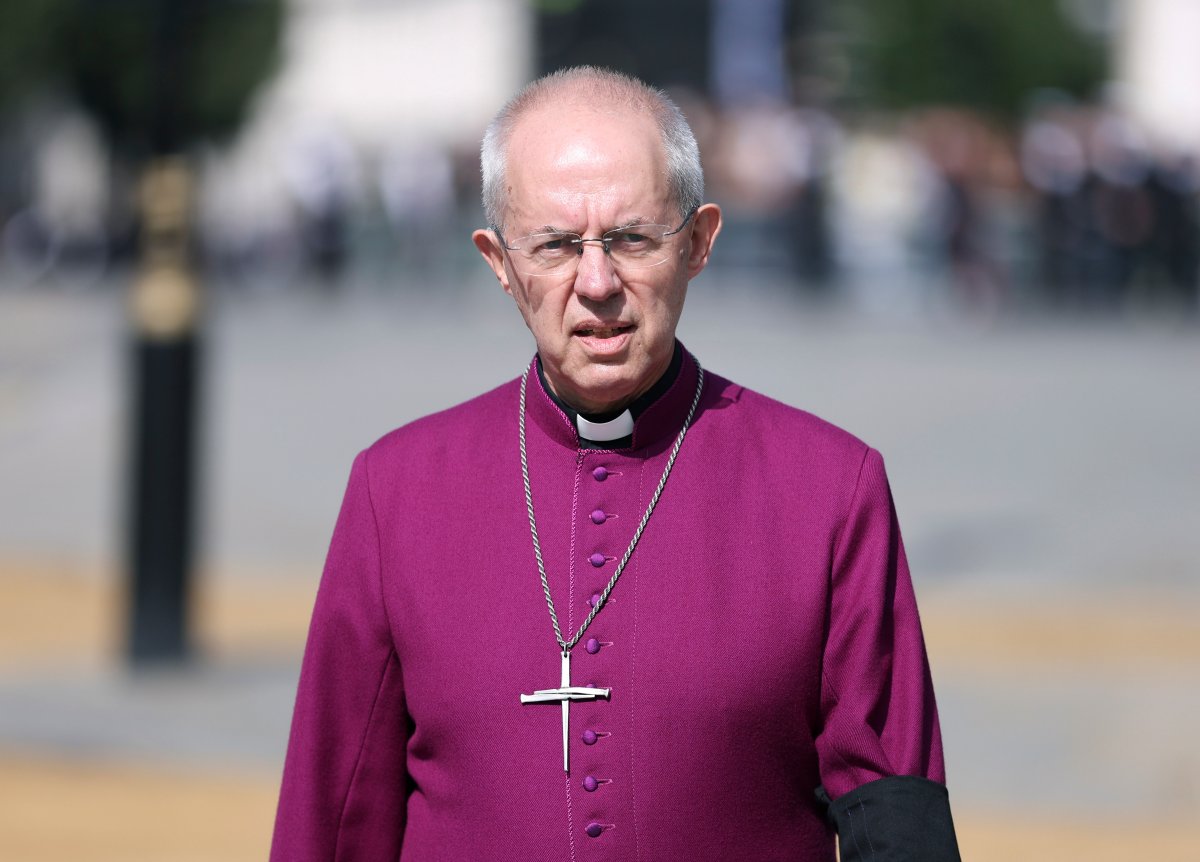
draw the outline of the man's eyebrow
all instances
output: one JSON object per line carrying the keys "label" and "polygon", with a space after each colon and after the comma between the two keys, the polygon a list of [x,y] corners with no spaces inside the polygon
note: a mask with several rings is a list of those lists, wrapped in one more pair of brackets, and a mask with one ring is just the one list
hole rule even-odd
{"label": "man's eyebrow", "polygon": [[[651,224],[658,223],[652,218],[639,215],[634,215],[612,227],[605,230],[604,233],[623,230],[636,225]],[[529,236],[544,233],[582,235],[577,231],[547,224],[531,229]]]}
{"label": "man's eyebrow", "polygon": [[653,218],[637,215],[635,215],[622,222],[610,229],[610,231],[617,231],[626,229],[630,227],[638,225],[653,224],[657,223]]}

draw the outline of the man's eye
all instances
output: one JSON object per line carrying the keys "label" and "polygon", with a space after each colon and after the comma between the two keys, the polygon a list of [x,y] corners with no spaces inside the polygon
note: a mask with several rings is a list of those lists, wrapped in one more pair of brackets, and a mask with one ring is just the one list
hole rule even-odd
{"label": "man's eye", "polygon": [[535,245],[534,252],[541,255],[552,255],[561,254],[571,249],[572,243],[570,237],[560,236],[547,236]]}
{"label": "man's eye", "polygon": [[656,240],[651,235],[639,232],[635,229],[613,233],[610,240],[612,244],[627,250],[637,250],[649,248],[656,244]]}

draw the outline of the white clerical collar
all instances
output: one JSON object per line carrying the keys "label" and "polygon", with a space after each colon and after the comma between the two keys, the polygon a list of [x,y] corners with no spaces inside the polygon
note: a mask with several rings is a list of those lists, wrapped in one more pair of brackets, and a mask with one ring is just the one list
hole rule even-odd
{"label": "white clerical collar", "polygon": [[596,442],[607,442],[621,439],[632,435],[634,430],[634,421],[631,410],[627,409],[613,419],[605,422],[593,422],[576,413],[576,426],[580,438]]}
{"label": "white clerical collar", "polygon": [[676,341],[671,363],[668,369],[648,391],[640,396],[626,409],[614,418],[606,421],[592,421],[585,418],[553,392],[546,379],[540,357],[534,363],[543,391],[548,397],[571,422],[577,433],[580,443],[608,443],[631,439],[635,429],[635,419],[669,389],[678,377],[682,369],[684,349]]}

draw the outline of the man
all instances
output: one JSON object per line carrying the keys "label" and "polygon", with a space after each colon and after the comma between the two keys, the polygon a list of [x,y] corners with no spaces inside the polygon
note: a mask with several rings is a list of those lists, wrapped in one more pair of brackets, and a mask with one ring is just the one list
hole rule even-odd
{"label": "man", "polygon": [[487,229],[473,240],[532,331],[538,354],[520,378],[476,399],[393,432],[360,455],[354,465],[318,597],[303,667],[275,832],[274,860],[832,860],[837,829],[844,860],[957,860],[946,796],[939,729],[915,604],[880,456],[846,432],[706,372],[674,338],[689,280],[703,271],[722,223],[719,207],[705,202],[696,142],[678,110],[660,93],[622,75],[581,67],[538,80],[509,102],[489,127],[482,150]]}

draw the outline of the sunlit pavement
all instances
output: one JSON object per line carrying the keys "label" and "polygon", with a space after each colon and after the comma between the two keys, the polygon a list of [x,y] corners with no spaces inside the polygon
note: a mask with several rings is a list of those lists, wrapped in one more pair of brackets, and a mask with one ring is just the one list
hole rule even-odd
{"label": "sunlit pavement", "polygon": [[[901,299],[870,315],[797,303],[778,290],[749,291],[726,273],[695,282],[680,335],[708,368],[842,424],[885,453],[918,591],[939,695],[953,797],[966,860],[1200,859],[1200,754],[1192,725],[1200,706],[1200,460],[1200,399],[1195,398],[1200,330],[1147,317],[1085,323],[960,318],[937,309],[923,318]],[[203,534],[206,541],[197,606],[197,662],[185,671],[134,674],[121,667],[120,555],[124,322],[115,295],[0,291],[0,794],[0,859],[238,860],[264,858],[308,608],[352,454],[388,428],[514,377],[530,354],[529,338],[493,282],[477,281],[396,295],[360,288],[335,299],[315,291],[214,297],[207,337]]]}

